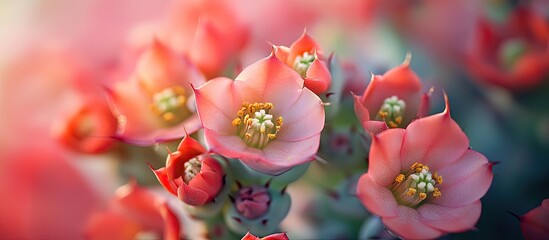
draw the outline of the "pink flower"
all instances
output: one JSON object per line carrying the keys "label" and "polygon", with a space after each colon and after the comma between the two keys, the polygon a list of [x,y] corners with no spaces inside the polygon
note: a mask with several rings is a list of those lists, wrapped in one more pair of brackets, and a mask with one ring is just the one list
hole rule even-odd
{"label": "pink flower", "polygon": [[168,156],[166,162],[166,167],[155,170],[149,165],[163,187],[182,201],[193,206],[199,206],[211,201],[215,198],[223,186],[224,171],[220,164],[212,157],[206,153],[206,149],[200,145],[201,144],[187,135],[181,142],[176,152],[171,152]]}
{"label": "pink flower", "polygon": [[549,199],[545,199],[540,206],[530,211],[524,215],[519,217],[520,221],[521,228],[525,239],[530,240],[536,240],[547,239],[549,236],[549,225],[547,224],[549,221]]}
{"label": "pink flower", "polygon": [[113,105],[113,110],[119,122],[119,131],[116,137],[127,142],[143,145],[151,144],[160,141],[183,137],[183,127],[192,133],[200,128],[200,123],[194,109],[194,96],[190,84],[199,85],[206,81],[195,68],[183,58],[174,53],[158,40],[154,40],[150,46],[139,58],[133,73],[128,80],[115,83],[114,87],[109,92]]}
{"label": "pink flower", "polygon": [[493,179],[492,164],[481,154],[469,148],[469,140],[456,123],[450,117],[448,102],[446,100],[446,110],[441,113],[416,120],[405,129],[390,129],[374,136],[370,150],[368,172],[360,177],[357,187],[357,196],[366,208],[372,213],[379,216],[389,230],[402,238],[419,239],[429,239],[436,238],[446,233],[459,232],[473,229],[481,213],[481,203],[479,199],[486,193]]}
{"label": "pink flower", "polygon": [[466,65],[471,73],[479,80],[488,83],[496,85],[515,91],[521,91],[528,90],[540,85],[549,74],[549,52],[546,45],[549,41],[549,22],[541,16],[537,15],[534,11],[522,8],[517,8],[510,16],[504,26],[499,26],[495,24],[483,21],[478,24],[477,31],[477,36],[475,43],[468,53],[466,59]]}
{"label": "pink flower", "polygon": [[419,78],[409,66],[411,56],[408,55],[404,63],[390,70],[383,75],[373,75],[369,84],[362,96],[355,96],[355,111],[360,121],[363,125],[366,131],[373,133],[378,133],[390,128],[404,128],[415,118],[427,113],[429,109],[429,94],[421,94],[421,83]]}
{"label": "pink flower", "polygon": [[254,235],[249,232],[245,233],[247,234],[240,240],[287,240],[289,239],[286,233],[277,233],[266,236],[261,238]]}
{"label": "pink flower", "polygon": [[117,127],[117,122],[105,100],[97,97],[89,97],[84,99],[59,121],[54,129],[54,134],[59,141],[70,148],[86,153],[100,153],[106,151],[112,147],[115,142],[111,137],[116,133]]}
{"label": "pink flower", "polygon": [[271,56],[257,62],[245,68],[235,80],[224,78],[213,79],[195,90],[197,109],[204,128],[205,140],[212,151],[227,157],[240,159],[247,165],[255,170],[274,175],[279,174],[297,165],[313,160],[319,146],[320,133],[323,128],[325,115],[321,100],[313,92],[303,87],[303,80],[297,73],[275,57],[273,52]]}
{"label": "pink flower", "polygon": [[154,234],[153,238],[159,238],[163,235],[163,239],[170,240],[180,239],[180,226],[179,221],[175,213],[168,205],[165,199],[152,193],[145,189],[138,186],[136,182],[133,181],[117,189],[109,209],[101,212],[97,212],[90,217],[86,230],[86,235],[87,239],[134,239],[142,233]]}
{"label": "pink flower", "polygon": [[322,60],[322,52],[316,41],[304,32],[302,36],[292,44],[289,48],[282,46],[276,47],[276,57],[298,72],[304,80],[304,85],[316,94],[320,94],[324,92],[329,88],[331,81],[331,75],[326,65]]}
{"label": "pink flower", "polygon": [[226,70],[235,59],[234,58],[244,47],[247,41],[248,29],[240,21],[238,17],[226,3],[222,1],[212,0],[194,0],[192,1],[176,1],[168,18],[160,30],[160,37],[171,47],[179,53],[188,55],[191,62],[197,66],[208,79],[219,76]]}

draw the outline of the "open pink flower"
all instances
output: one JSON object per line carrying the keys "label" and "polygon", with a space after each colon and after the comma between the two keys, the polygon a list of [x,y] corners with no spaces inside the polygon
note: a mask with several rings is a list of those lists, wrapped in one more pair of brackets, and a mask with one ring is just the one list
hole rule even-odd
{"label": "open pink flower", "polygon": [[165,199],[152,193],[145,189],[138,186],[136,182],[133,181],[117,189],[111,204],[107,210],[101,212],[97,212],[90,217],[86,230],[86,239],[134,239],[141,234],[145,233],[154,235],[148,237],[158,238],[162,237],[167,240],[173,240],[180,239],[180,226],[178,218]]}
{"label": "open pink flower", "polygon": [[373,133],[378,133],[390,128],[404,128],[415,118],[427,113],[429,109],[429,94],[421,94],[421,83],[419,78],[409,65],[410,61],[410,54],[403,64],[390,70],[383,75],[373,75],[370,82],[362,96],[355,96],[355,111],[360,121],[363,125],[366,131]]}
{"label": "open pink flower", "polygon": [[127,142],[145,145],[164,140],[179,138],[183,136],[183,128],[192,133],[200,128],[200,123],[195,111],[193,94],[191,84],[199,85],[206,81],[193,66],[183,58],[173,52],[158,40],[154,40],[149,48],[145,50],[138,60],[135,70],[128,80],[117,82],[109,92],[113,104],[113,108],[119,123],[119,132],[116,137]]}
{"label": "open pink flower", "polygon": [[322,103],[319,97],[308,89],[303,87],[303,80],[295,71],[288,67],[271,53],[272,55],[245,68],[234,81],[227,78],[219,78],[211,80],[195,90],[197,109],[204,128],[205,140],[212,151],[230,158],[238,158],[251,168],[266,173],[274,175],[279,174],[297,165],[313,160],[319,146],[320,133],[323,128],[325,115]]}
{"label": "open pink flower", "polygon": [[549,51],[547,44],[549,41],[549,22],[541,16],[528,9],[519,8],[514,10],[505,25],[501,26],[485,21],[481,21],[478,25],[475,44],[471,47],[466,58],[466,65],[471,73],[480,81],[500,86],[515,91],[520,91],[527,90],[539,85],[549,74]]}
{"label": "open pink flower", "polygon": [[390,231],[403,238],[418,239],[429,239],[436,238],[446,233],[466,231],[473,228],[481,214],[481,203],[479,199],[486,193],[493,179],[492,164],[481,154],[469,148],[469,140],[456,123],[451,119],[447,101],[446,110],[441,113],[416,120],[405,129],[390,129],[374,136],[370,150],[368,172],[360,177],[357,187],[357,196],[366,208],[372,213],[379,216]]}
{"label": "open pink flower", "polygon": [[212,157],[206,153],[206,149],[200,145],[200,143],[186,135],[178,147],[177,151],[169,153],[166,162],[166,167],[155,170],[150,166],[156,176],[163,187],[182,201],[193,206],[199,206],[211,201],[217,196],[223,186],[224,171],[220,164]]}
{"label": "open pink flower", "polygon": [[320,94],[324,92],[329,88],[331,81],[331,75],[326,65],[322,60],[323,56],[320,47],[305,31],[302,36],[292,44],[289,48],[284,46],[276,46],[276,57],[298,72],[304,80],[304,85],[316,94]]}
{"label": "open pink flower", "polygon": [[540,206],[530,211],[524,215],[519,217],[520,221],[521,228],[525,239],[530,240],[536,240],[547,239],[549,236],[549,225],[547,224],[549,221],[549,199],[545,199]]}
{"label": "open pink flower", "polygon": [[240,240],[287,240],[289,239],[286,233],[277,233],[266,236],[261,238],[254,235],[249,232],[245,233],[247,234]]}

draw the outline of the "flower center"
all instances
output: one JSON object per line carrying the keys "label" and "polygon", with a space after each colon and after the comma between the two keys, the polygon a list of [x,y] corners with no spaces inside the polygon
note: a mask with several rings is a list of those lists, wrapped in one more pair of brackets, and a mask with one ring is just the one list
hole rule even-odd
{"label": "flower center", "polygon": [[431,173],[429,167],[420,163],[414,163],[406,174],[400,174],[395,178],[395,182],[392,184],[391,189],[398,203],[410,207],[417,207],[421,202],[430,197],[437,198],[442,195],[440,191],[436,186],[443,183],[442,177],[435,172]]}
{"label": "flower center", "polygon": [[158,92],[153,95],[153,103],[151,104],[151,108],[153,112],[160,116],[167,122],[177,122],[182,120],[183,114],[185,110],[186,110],[184,106],[187,101],[187,97],[185,95],[186,92],[184,88],[180,86],[176,86],[174,87],[170,87]]}
{"label": "flower center", "polygon": [[283,124],[283,119],[280,115],[273,123],[274,117],[269,112],[273,107],[272,103],[256,103],[251,104],[244,102],[241,109],[237,113],[237,117],[232,122],[233,126],[237,127],[237,135],[245,141],[246,145],[260,149],[264,148],[269,142],[276,138],[276,135],[280,130]]}
{"label": "flower center", "polygon": [[294,62],[294,66],[293,67],[302,77],[306,77],[306,73],[308,69],[312,63],[315,59],[316,58],[314,54],[310,54],[309,52],[304,52],[303,55],[299,56],[297,56]]}
{"label": "flower center", "polygon": [[520,57],[525,53],[527,49],[526,47],[527,45],[524,40],[520,39],[510,39],[506,41],[500,46],[499,53],[499,57],[504,66],[508,68],[512,68]]}
{"label": "flower center", "polygon": [[393,97],[386,98],[383,103],[377,115],[376,119],[385,121],[388,127],[393,128],[399,127],[403,121],[403,117],[406,105],[404,101],[400,99],[396,96],[391,96]]}
{"label": "flower center", "polygon": [[185,183],[189,184],[190,181],[200,172],[202,165],[202,161],[196,157],[195,157],[184,163],[184,168],[185,168],[184,172],[184,176],[183,179]]}

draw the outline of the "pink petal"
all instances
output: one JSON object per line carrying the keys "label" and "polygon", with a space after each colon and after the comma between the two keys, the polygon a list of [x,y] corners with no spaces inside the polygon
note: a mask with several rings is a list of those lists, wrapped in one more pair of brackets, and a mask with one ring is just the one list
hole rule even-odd
{"label": "pink petal", "polygon": [[214,198],[222,187],[222,175],[218,173],[210,171],[205,171],[197,174],[189,183],[189,187],[200,189],[208,194],[208,201]]}
{"label": "pink petal", "polygon": [[426,164],[433,169],[437,169],[457,161],[464,153],[469,146],[469,140],[454,120],[452,120],[447,109],[442,113],[419,119],[413,122],[407,127],[401,152],[402,160],[402,171],[408,170],[411,165],[416,162]]}
{"label": "pink petal", "polygon": [[293,66],[294,62],[297,57],[302,55],[306,52],[313,53],[314,50],[318,51],[320,55],[320,48],[314,39],[311,37],[305,32],[304,32],[301,37],[294,42],[290,47],[290,51],[288,56],[286,60],[286,64],[290,65],[288,66]]}
{"label": "pink petal", "polygon": [[361,123],[368,121],[370,121],[370,115],[369,111],[362,103],[360,99],[361,97],[353,94],[354,100],[354,107],[355,113]]}
{"label": "pink petal", "polygon": [[372,143],[370,149],[368,174],[379,184],[382,186],[388,186],[392,184],[397,176],[401,173],[401,167],[400,152],[405,131],[404,129],[390,129],[372,137]]}
{"label": "pink petal", "polygon": [[237,93],[235,82],[230,79],[221,77],[209,81],[198,88],[195,89],[195,93],[197,108],[200,118],[204,127],[211,129],[224,134],[235,134],[236,129],[231,123],[234,118],[237,117],[237,112],[241,107],[242,101]]}
{"label": "pink petal", "polygon": [[418,208],[418,210],[422,217],[421,221],[430,226],[445,232],[461,232],[473,229],[480,216],[481,212],[481,202],[478,200],[470,204],[455,208],[451,208],[433,204],[427,203]]}
{"label": "pink petal", "polygon": [[[420,103],[420,99],[421,83],[418,76],[413,72],[407,64],[403,64],[388,71],[382,76],[377,75],[373,76],[371,81],[363,95],[361,101],[366,108],[368,108],[371,114],[376,114],[385,99],[392,96],[396,96],[406,102],[405,116],[404,119],[412,119],[416,117],[418,108]],[[375,115],[371,116],[372,119]]]}
{"label": "pink petal", "polygon": [[185,203],[194,206],[199,206],[203,205],[208,201],[209,197],[207,193],[200,189],[191,187],[184,183],[178,188],[177,193],[179,199]]}
{"label": "pink petal", "polygon": [[327,67],[323,62],[316,58],[307,70],[304,85],[309,89],[315,93],[320,94],[326,91],[329,87],[331,83],[331,75]]}
{"label": "pink petal", "polygon": [[172,181],[168,179],[168,175],[167,175],[165,167],[156,170],[151,166],[153,165],[148,164],[150,168],[153,172],[162,186],[168,191],[174,195],[177,195],[177,188],[176,184]]}
{"label": "pink petal", "polygon": [[440,186],[446,185],[449,186],[457,183],[458,182],[462,181],[469,176],[480,170],[483,166],[489,163],[485,156],[475,151],[471,150],[467,150],[459,160],[448,166],[444,166],[440,169],[435,170],[443,177],[443,182]]}
{"label": "pink petal", "polygon": [[396,234],[400,237],[406,239],[433,239],[440,236],[444,233],[421,222],[422,217],[417,210],[408,207],[402,206],[398,206],[398,215],[394,217],[386,218],[382,218],[383,222],[390,231]]}
{"label": "pink petal", "polygon": [[263,102],[267,101],[273,103],[274,107],[273,110],[280,112],[285,112],[291,107],[300,95],[304,82],[300,75],[292,69],[287,66],[271,54],[272,55],[255,63],[245,68],[237,77],[235,82],[238,86],[242,101],[255,102]]}
{"label": "pink petal", "polygon": [[176,240],[180,239],[181,231],[180,223],[178,217],[165,201],[158,205],[158,210],[164,221],[164,239],[169,240]]}
{"label": "pink petal", "polygon": [[433,199],[432,202],[438,204],[449,207],[460,207],[471,203],[481,198],[488,190],[491,184],[493,178],[492,167],[492,163],[486,163],[473,172],[469,175],[464,177],[460,180],[449,184],[443,183],[438,187],[443,195],[437,199]]}
{"label": "pink petal", "polygon": [[524,215],[520,217],[520,223],[523,234],[526,239],[546,239],[549,234],[549,226],[546,224],[549,220],[549,199],[545,199],[540,206],[533,209]]}
{"label": "pink petal", "polygon": [[397,208],[398,205],[391,191],[386,187],[380,185],[375,181],[374,181],[370,175],[370,173],[366,173],[361,176],[357,184],[356,192],[357,196],[365,207],[372,213],[382,217],[390,217],[397,216],[398,213]]}
{"label": "pink petal", "polygon": [[90,219],[86,227],[85,232],[86,239],[95,240],[110,240],[108,239],[117,240],[122,240],[126,239],[129,240],[134,239],[140,230],[140,226],[136,223],[130,218],[121,214],[114,212],[107,211],[93,214]]}
{"label": "pink petal", "polygon": [[311,136],[319,134],[322,130],[324,126],[325,118],[324,108],[319,97],[307,89],[302,89],[301,93],[294,104],[284,112],[274,109],[271,112],[275,118],[277,116],[282,116],[284,120],[284,123],[280,131],[277,135],[277,140],[286,141],[295,141],[311,137]]}
{"label": "pink petal", "polygon": [[189,52],[189,56],[192,62],[196,64],[201,71],[209,78],[217,76],[227,67],[229,59],[229,49],[226,48],[222,34],[208,18],[209,17],[202,16],[197,24]]}
{"label": "pink petal", "polygon": [[268,144],[263,150],[263,154],[262,158],[271,163],[277,166],[273,169],[266,169],[263,171],[272,175],[276,175],[292,167],[314,160],[314,157],[318,150],[320,142],[320,133],[319,133],[308,138],[297,141],[287,141],[276,140]]}
{"label": "pink petal", "polygon": [[208,145],[211,151],[230,158],[238,158],[243,161],[246,165],[258,171],[273,175],[277,175],[285,171],[294,166],[313,160],[318,149],[320,134],[315,135],[309,138],[293,142],[287,142],[276,140],[270,143],[262,150],[247,146],[238,136],[232,135],[221,135],[205,127],[204,132]]}
{"label": "pink petal", "polygon": [[274,46],[273,44],[273,48],[275,48],[275,55],[277,58],[283,62],[286,62],[286,60],[289,54],[290,50],[288,47],[282,46]]}

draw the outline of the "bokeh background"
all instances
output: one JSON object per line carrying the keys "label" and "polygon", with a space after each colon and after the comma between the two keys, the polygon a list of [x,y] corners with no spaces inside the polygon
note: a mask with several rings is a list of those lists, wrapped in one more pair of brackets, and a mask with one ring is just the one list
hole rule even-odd
{"label": "bokeh background", "polygon": [[[305,31],[319,42],[326,54],[334,53],[343,61],[354,63],[360,73],[357,78],[365,83],[369,82],[369,72],[380,74],[402,62],[407,52],[412,52],[411,66],[418,73],[426,89],[432,86],[445,90],[450,99],[452,115],[470,139],[471,147],[496,163],[493,184],[482,201],[483,209],[476,230],[442,237],[446,239],[522,239],[519,221],[510,212],[521,215],[538,206],[549,194],[549,67],[536,72],[540,80],[531,85],[531,76],[514,78],[512,84],[500,84],[486,80],[486,75],[476,73],[470,56],[480,54],[477,44],[482,35],[479,26],[485,22],[493,23],[499,31],[507,31],[512,14],[519,9],[530,11],[549,25],[549,1],[461,0],[418,0],[414,1],[352,0],[265,0],[259,1],[237,0],[218,0],[225,4],[234,16],[247,30],[247,41],[236,57],[243,67],[270,54],[270,43],[288,46]],[[135,177],[144,185],[159,186],[144,162],[161,163],[157,148],[140,148],[118,143],[112,150],[99,154],[84,154],[64,145],[54,136],[56,125],[82,92],[101,95],[99,85],[109,81],[113,71],[117,71],[131,48],[142,45],[152,33],[163,35],[155,26],[162,25],[176,11],[183,11],[190,0],[79,0],[24,0],[0,2],[0,199],[0,238],[79,239],[90,214],[104,206],[116,188]],[[440,92],[433,97],[433,112],[439,112],[444,108]],[[547,58],[549,42],[547,37],[538,51]],[[515,74],[511,66],[498,68],[505,76]],[[502,52],[494,59],[481,58],[485,61],[501,61]],[[519,27],[517,32],[528,31],[527,27]]]}

